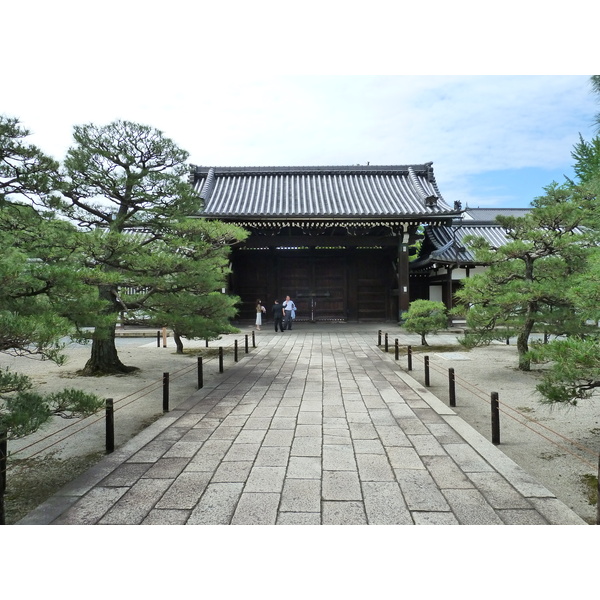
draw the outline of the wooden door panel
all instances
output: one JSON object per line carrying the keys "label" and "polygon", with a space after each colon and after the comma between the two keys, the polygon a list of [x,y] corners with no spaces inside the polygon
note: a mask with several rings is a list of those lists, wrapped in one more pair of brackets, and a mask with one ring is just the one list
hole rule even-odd
{"label": "wooden door panel", "polygon": [[283,295],[289,294],[297,305],[297,320],[317,320],[346,319],[345,309],[346,301],[345,270],[344,258],[338,256],[324,257],[306,256],[286,258],[280,265],[280,275],[279,279]]}
{"label": "wooden door panel", "polygon": [[346,316],[345,260],[341,257],[332,257],[331,259],[319,258],[315,260],[314,271],[314,287],[313,310],[315,320],[345,320]]}
{"label": "wooden door panel", "polygon": [[386,278],[387,268],[385,262],[374,260],[369,260],[369,258],[376,258],[364,256],[358,261],[357,268],[357,315],[359,320],[375,320],[385,318],[387,310],[388,296],[388,291]]}

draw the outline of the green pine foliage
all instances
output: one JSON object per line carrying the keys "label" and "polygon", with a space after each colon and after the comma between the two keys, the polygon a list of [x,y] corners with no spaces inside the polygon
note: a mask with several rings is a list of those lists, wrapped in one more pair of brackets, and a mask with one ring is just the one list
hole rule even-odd
{"label": "green pine foliage", "polygon": [[425,346],[429,345],[426,339],[427,335],[436,333],[440,330],[446,328],[448,324],[448,320],[447,311],[445,305],[441,302],[425,300],[416,300],[409,304],[409,309],[406,314],[403,326],[408,332],[420,334],[421,338],[421,344]]}
{"label": "green pine foliage", "polygon": [[[238,332],[229,322],[237,313],[238,297],[221,293],[230,272],[228,260],[230,244],[246,235],[243,231],[220,222],[201,219],[186,219],[169,226],[163,233],[163,247],[151,255],[155,264],[138,283],[142,291],[122,294],[123,303],[129,307],[141,308],[149,318],[148,323],[158,327],[165,326],[172,328],[179,353],[183,352],[183,339],[217,339],[220,334]],[[237,235],[233,239],[232,231]]]}
{"label": "green pine foliage", "polygon": [[600,340],[597,334],[589,337],[569,337],[565,339],[555,340],[551,343],[546,345],[536,345],[532,353],[532,358],[539,362],[547,362],[549,366],[544,372],[544,376],[542,382],[536,386],[542,397],[542,402],[550,404],[559,404],[575,406],[580,399],[589,399],[600,386],[600,361],[599,344]]}
{"label": "green pine foliage", "polygon": [[574,147],[571,153],[572,157],[575,161],[573,168],[581,184],[587,184],[600,174],[600,137],[595,137],[589,142],[585,140],[580,133],[579,141]]}
{"label": "green pine foliage", "polygon": [[[467,323],[473,328],[465,343],[478,343],[513,333],[518,336],[519,366],[529,370],[531,363],[543,364],[542,381],[537,387],[543,402],[576,405],[579,400],[593,397],[600,387],[600,253],[600,137],[595,137],[587,143],[581,135],[572,152],[577,181],[568,181],[563,187],[553,184],[546,189],[546,195],[535,200],[530,215],[522,220],[499,219],[509,232],[511,243],[500,249],[487,248],[481,239],[471,241],[482,261],[490,266],[486,273],[465,280],[464,288],[457,295],[464,304],[469,306]],[[529,347],[529,335],[533,330],[556,336],[548,343],[534,343]],[[591,77],[592,89],[600,100],[600,75]]]}
{"label": "green pine foliage", "polygon": [[52,188],[54,176],[58,168],[58,163],[46,155],[37,147],[26,142],[26,138],[30,135],[30,131],[23,127],[17,118],[0,115],[0,203],[10,196],[20,197],[32,201],[38,201],[41,195],[49,193]]}
{"label": "green pine foliage", "polygon": [[0,435],[5,435],[7,439],[15,439],[26,436],[38,430],[55,415],[64,418],[73,418],[89,416],[102,408],[104,404],[104,400],[96,395],[70,388],[44,395],[32,390],[32,383],[29,377],[7,371],[0,371]]}
{"label": "green pine foliage", "polygon": [[[35,210],[34,205],[41,203],[51,190],[51,183],[56,174],[57,164],[25,141],[28,133],[17,120],[0,116],[0,245],[3,250],[0,256],[0,352],[52,360],[60,365],[64,359],[62,352],[64,336],[77,337],[77,331],[88,313],[100,307],[85,280],[85,269],[78,259],[77,232],[73,225],[55,218],[51,212]],[[45,396],[33,390],[31,380],[23,375],[3,369],[0,373],[0,437],[12,439],[33,433],[54,415],[68,417],[92,414],[100,408],[103,400],[77,390],[65,390]]]}
{"label": "green pine foliage", "polygon": [[579,331],[572,332],[564,338],[553,340],[548,344],[533,344],[529,354],[532,362],[545,365],[542,382],[536,387],[543,398],[542,402],[576,405],[579,400],[591,398],[600,386],[600,248],[595,248],[589,257],[587,270],[573,279],[565,293],[584,323]]}
{"label": "green pine foliage", "polygon": [[117,121],[106,126],[86,125],[74,127],[74,143],[61,166],[25,141],[29,132],[15,119],[1,117],[0,130],[0,242],[6,250],[0,258],[0,350],[16,353],[32,353],[57,361],[61,360],[61,339],[91,340],[91,356],[83,371],[91,375],[128,372],[136,368],[121,364],[115,342],[115,327],[119,317],[140,316],[149,324],[173,327],[181,347],[181,337],[214,339],[221,334],[236,330],[229,325],[239,299],[220,293],[227,285],[230,246],[248,236],[242,228],[198,218],[202,202],[189,183],[188,154],[155,128],[126,121]]}
{"label": "green pine foliage", "polygon": [[222,298],[214,292],[226,286],[229,246],[246,238],[246,231],[223,223],[210,223],[194,216],[200,213],[201,200],[188,182],[187,153],[156,129],[127,121],[117,121],[105,126],[87,125],[75,127],[74,146],[70,148],[57,180],[57,192],[47,202],[47,206],[78,223],[81,232],[80,247],[85,266],[94,273],[87,281],[96,286],[98,297],[105,307],[90,324],[94,326],[90,359],[83,370],[85,374],[125,373],[135,369],[120,362],[115,343],[115,327],[119,316],[141,315],[151,323],[174,327],[179,335],[191,337],[211,337],[231,330],[228,320],[235,315],[235,298]]}
{"label": "green pine foliage", "polygon": [[552,184],[546,188],[546,195],[535,199],[530,213],[523,217],[499,217],[498,221],[505,228],[509,242],[500,248],[490,248],[482,238],[467,240],[475,253],[477,261],[488,266],[485,272],[466,279],[456,296],[461,305],[471,307],[467,311],[467,324],[469,331],[464,343],[471,345],[516,335],[520,370],[530,370],[529,341],[532,332],[542,332],[548,335],[569,335],[581,332],[585,327],[585,315],[576,309],[572,298],[566,292],[567,282],[584,277],[595,242],[594,232],[585,228],[585,224],[592,218],[596,204],[585,189],[567,185]]}
{"label": "green pine foliage", "polygon": [[86,278],[90,273],[82,263],[77,240],[78,232],[72,224],[56,218],[52,212],[36,209],[35,204],[41,204],[51,191],[51,182],[56,175],[58,165],[24,140],[28,133],[16,120],[0,117],[0,244],[3,250],[0,256],[0,352],[35,355],[41,358],[60,361],[61,339],[68,335],[77,337],[79,328],[86,324],[86,316],[98,310],[99,306],[96,296],[87,284]]}
{"label": "green pine foliage", "polygon": [[[532,361],[545,364],[543,379],[537,388],[545,402],[572,405],[576,405],[579,400],[593,397],[600,388],[600,291],[600,222],[600,137],[596,136],[588,143],[581,135],[572,152],[572,157],[575,161],[574,168],[578,181],[570,183],[574,186],[582,186],[586,199],[593,203],[594,209],[584,223],[590,235],[595,237],[595,244],[587,255],[585,269],[558,283],[572,304],[574,312],[580,316],[583,324],[579,331],[568,332],[564,338],[554,340],[546,345],[535,344],[529,354]],[[590,78],[592,90],[600,101],[600,76],[595,75]],[[600,124],[600,117],[596,115],[596,125]]]}

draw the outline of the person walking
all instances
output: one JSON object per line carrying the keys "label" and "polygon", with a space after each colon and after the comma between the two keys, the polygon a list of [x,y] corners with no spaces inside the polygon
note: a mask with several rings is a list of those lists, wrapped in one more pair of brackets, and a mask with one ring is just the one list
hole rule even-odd
{"label": "person walking", "polygon": [[262,314],[266,312],[266,309],[262,304],[260,299],[257,299],[256,304],[256,328],[259,332],[261,330],[262,320]]}
{"label": "person walking", "polygon": [[283,331],[283,319],[284,313],[282,305],[279,303],[278,299],[276,299],[272,308],[272,312],[273,316],[275,332],[278,332],[278,327],[281,333]]}
{"label": "person walking", "polygon": [[292,331],[292,322],[296,316],[296,306],[292,299],[288,295],[282,305],[284,309],[283,330],[287,329]]}

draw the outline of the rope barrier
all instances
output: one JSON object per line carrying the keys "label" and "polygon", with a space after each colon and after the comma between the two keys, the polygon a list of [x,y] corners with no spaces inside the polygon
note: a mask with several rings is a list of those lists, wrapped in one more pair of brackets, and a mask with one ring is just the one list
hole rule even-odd
{"label": "rope barrier", "polygon": [[[499,411],[507,416],[551,443],[562,449],[566,452],[592,468],[596,468],[596,465],[589,462],[585,459],[574,453],[570,450],[556,441],[546,436],[528,425],[527,423],[521,422],[513,415],[502,409]],[[576,446],[579,445],[574,441],[569,439],[556,432],[549,430],[554,434],[562,438],[566,441]],[[594,454],[591,450],[582,447],[582,450],[584,450]],[[539,425],[539,423],[534,421],[535,423]]]}
{"label": "rope barrier", "polygon": [[[28,458],[33,458],[39,455],[60,443],[76,435],[82,431],[102,421],[107,419],[107,414],[94,417],[93,415],[76,421],[57,430],[40,439],[25,446],[14,452],[10,453],[9,457],[12,458],[35,446],[51,439],[62,433],[87,421],[87,423],[81,427],[43,447],[28,456]],[[158,389],[164,383],[164,373],[162,378],[151,383],[138,390],[119,399],[116,402],[112,401],[111,411],[113,415],[119,410],[123,409]],[[171,380],[179,378],[198,367],[194,364],[175,371],[175,377],[170,378]],[[222,372],[223,349],[234,347],[237,351],[237,340],[234,340],[233,344],[219,347],[220,372]],[[7,464],[6,468],[2,473],[4,476],[14,466]],[[216,357],[210,357],[205,361],[208,363],[218,358]],[[253,331],[252,342],[254,347],[256,347],[255,337]],[[247,343],[248,339],[246,335],[245,342],[247,354]],[[123,403],[127,398],[132,398],[129,402]],[[238,362],[236,351],[235,362]],[[209,348],[208,343],[206,339],[206,347]],[[164,408],[164,396],[163,398],[163,410]],[[119,406],[115,407],[118,402]]]}
{"label": "rope barrier", "polygon": [[[87,421],[87,424],[41,448],[28,456],[28,458],[32,458],[38,455],[84,430],[95,425],[105,419],[104,413],[102,416],[89,416],[83,419],[78,419],[27,445],[22,447],[18,450],[10,453],[10,459],[46,441],[50,440],[72,428],[76,427]],[[114,401],[114,412],[121,410],[153,392],[158,391],[163,384],[163,377],[160,378],[133,392]],[[169,377],[171,381],[179,378],[197,368],[196,363],[182,368],[174,372],[174,376]],[[203,363],[206,364],[217,360],[216,356],[212,357],[208,357]],[[220,346],[228,349],[233,347],[236,341],[226,346]],[[129,402],[123,402],[129,398]],[[7,470],[11,469],[10,465]]]}
{"label": "rope barrier", "polygon": [[[500,406],[505,408],[509,411],[513,412],[527,421],[536,425],[561,438],[582,450],[592,456],[596,456],[596,452],[584,446],[575,440],[571,440],[562,434],[552,429],[528,415],[526,415],[517,409],[503,402],[500,402]],[[483,400],[488,401],[488,398],[483,391],[473,384],[457,377],[456,379],[467,383],[471,389],[469,390],[474,396]]]}
{"label": "rope barrier", "polygon": [[[503,402],[499,401],[500,411],[516,422],[537,434],[542,438],[553,444],[590,467],[595,469],[597,465],[591,463],[586,459],[573,452],[563,445],[538,431],[529,425],[532,424],[543,429],[570,444],[581,451],[591,456],[596,457],[598,453],[575,440],[573,440],[554,430],[507,404]],[[489,405],[489,395],[474,384],[455,374],[454,379],[457,385],[471,394],[477,399],[484,401]],[[435,371],[446,376],[445,370],[429,360],[428,362],[418,356],[413,349],[412,356],[412,362],[417,361],[430,371]],[[508,411],[511,411],[529,423],[521,421]]]}

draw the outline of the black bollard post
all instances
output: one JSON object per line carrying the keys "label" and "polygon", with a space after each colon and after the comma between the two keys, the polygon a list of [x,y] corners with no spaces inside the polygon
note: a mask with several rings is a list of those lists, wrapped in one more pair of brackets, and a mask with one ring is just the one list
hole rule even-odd
{"label": "black bollard post", "polygon": [[396,361],[399,360],[399,341],[396,337],[395,342],[395,359]]}
{"label": "black bollard post", "polygon": [[160,347],[161,339],[161,331],[159,330],[157,330],[157,347],[161,348]]}
{"label": "black bollard post", "polygon": [[381,346],[381,341],[382,331],[380,330],[378,330],[378,340],[377,345],[378,347]]}
{"label": "black bollard post", "polygon": [[238,362],[238,342],[237,340],[238,339],[234,340],[234,362]]}
{"label": "black bollard post", "polygon": [[248,354],[249,350],[249,343],[248,334],[246,334],[245,337],[245,353]]}
{"label": "black bollard post", "polygon": [[219,373],[223,373],[224,369],[223,368],[223,347],[219,347]]}
{"label": "black bollard post", "polygon": [[425,386],[428,387],[430,386],[430,382],[429,363],[429,356],[425,356],[424,358],[425,378]]}
{"label": "black bollard post", "polygon": [[208,348],[209,346],[209,340],[207,339],[205,339],[205,347]]}
{"label": "black bollard post", "polygon": [[449,368],[448,372],[449,376],[449,403],[450,407],[455,407],[456,405],[455,379],[455,375],[454,368]]}
{"label": "black bollard post", "polygon": [[255,333],[256,332],[252,331],[252,347],[255,348],[256,348],[256,344]]}
{"label": "black bollard post", "polygon": [[413,366],[412,363],[412,349],[411,345],[408,345],[407,348],[408,369],[408,371],[412,371]]}
{"label": "black bollard post", "polygon": [[203,386],[203,358],[200,356],[197,361],[197,389],[201,389]]}
{"label": "black bollard post", "polygon": [[169,412],[169,372],[165,372],[163,375],[163,412]]}
{"label": "black bollard post", "polygon": [[491,392],[491,412],[492,434],[492,443],[496,445],[500,445],[500,428],[499,405],[499,398],[497,392]]}
{"label": "black bollard post", "polygon": [[385,352],[388,353],[389,349],[388,333],[386,331],[385,336]]}
{"label": "black bollard post", "polygon": [[106,453],[109,454],[114,451],[114,403],[112,398],[106,399]]}

